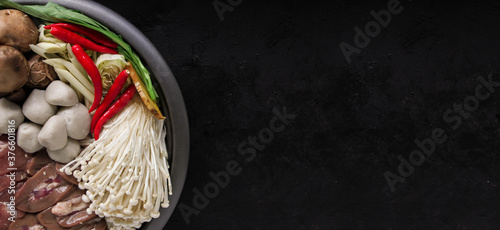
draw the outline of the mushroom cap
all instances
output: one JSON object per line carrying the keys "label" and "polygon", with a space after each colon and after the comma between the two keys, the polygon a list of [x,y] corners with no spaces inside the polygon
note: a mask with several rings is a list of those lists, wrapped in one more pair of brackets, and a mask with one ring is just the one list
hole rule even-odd
{"label": "mushroom cap", "polygon": [[22,87],[28,80],[29,71],[29,67],[26,59],[22,53],[16,49],[10,46],[2,45],[0,47],[0,93],[9,93],[14,91]]}
{"label": "mushroom cap", "polygon": [[24,13],[18,10],[10,9],[0,10],[0,45],[8,45],[12,46],[22,52],[26,52],[31,50],[28,44],[36,44],[38,37],[38,31],[36,26],[30,17]]}
{"label": "mushroom cap", "polygon": [[59,79],[57,75],[52,66],[49,65],[42,61],[46,59],[37,54],[34,54],[28,58],[28,63],[30,70],[29,79],[26,85],[31,88],[44,89],[53,81]]}

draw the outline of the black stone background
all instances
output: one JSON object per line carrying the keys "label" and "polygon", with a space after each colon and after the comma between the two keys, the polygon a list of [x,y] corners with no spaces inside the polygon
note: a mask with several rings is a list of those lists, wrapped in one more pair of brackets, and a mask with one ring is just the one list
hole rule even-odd
{"label": "black stone background", "polygon": [[[189,170],[180,203],[193,207],[193,189],[201,189],[212,180],[208,173],[223,171],[230,160],[241,162],[242,171],[198,214],[190,216],[190,224],[186,223],[178,207],[164,229],[492,229],[500,229],[499,153],[500,137],[500,92],[493,93],[454,131],[442,118],[445,111],[473,94],[479,78],[498,71],[500,61],[500,2],[495,0],[448,1],[402,0],[403,12],[393,16],[390,24],[348,65],[339,48],[341,41],[353,44],[354,26],[362,27],[373,19],[368,12],[386,9],[387,1],[334,0],[302,1],[244,1],[231,12],[224,13],[225,20],[220,22],[211,0],[99,1],[116,11],[134,24],[155,44],[170,66],[184,95],[190,123],[191,146]],[[384,177],[386,171],[397,173],[400,155],[407,159],[411,151],[417,148],[413,140],[429,138],[434,128],[442,128],[448,137],[404,183],[396,183],[396,192],[391,192]],[[297,117],[248,163],[238,152],[238,145],[268,126],[275,108],[285,107]]]}

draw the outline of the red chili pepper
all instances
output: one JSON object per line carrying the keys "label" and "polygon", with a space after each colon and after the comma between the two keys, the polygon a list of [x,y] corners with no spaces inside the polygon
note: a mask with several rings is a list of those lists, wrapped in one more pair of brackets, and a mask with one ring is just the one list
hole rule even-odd
{"label": "red chili pepper", "polygon": [[117,43],[114,42],[110,39],[101,33],[95,30],[80,25],[65,23],[53,23],[55,24],[51,24],[44,27],[46,29],[50,29],[53,27],[58,27],[66,29],[80,34],[85,36],[89,39],[97,43],[110,48],[115,49],[117,48]]}
{"label": "red chili pepper", "polygon": [[105,123],[124,108],[132,99],[136,92],[136,90],[135,85],[131,84],[127,89],[120,97],[120,98],[113,103],[109,108],[99,119],[97,123],[95,128],[94,133],[95,140],[98,140],[101,130]]}
{"label": "red chili pepper", "polygon": [[94,128],[98,120],[108,107],[119,94],[125,83],[130,74],[128,70],[125,69],[118,75],[114,81],[114,82],[108,91],[102,102],[97,109],[94,115],[93,116],[91,124],[91,128],[92,134],[94,129]]}
{"label": "red chili pepper", "polygon": [[57,27],[52,27],[50,33],[55,37],[63,41],[75,45],[73,44],[78,44],[82,46],[83,48],[95,51],[102,53],[106,53],[117,54],[119,53],[117,51],[107,47],[99,45],[75,33],[63,28]]}
{"label": "red chili pepper", "polygon": [[94,101],[90,109],[89,108],[89,113],[96,109],[98,106],[101,100],[102,94],[102,85],[101,76],[99,71],[93,61],[90,57],[79,44],[76,44],[72,46],[72,50],[79,63],[80,63],[90,77],[94,86]]}

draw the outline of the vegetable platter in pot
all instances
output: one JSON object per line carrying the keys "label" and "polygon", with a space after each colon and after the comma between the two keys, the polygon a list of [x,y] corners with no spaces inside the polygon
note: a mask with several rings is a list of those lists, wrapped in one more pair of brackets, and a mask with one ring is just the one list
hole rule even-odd
{"label": "vegetable platter in pot", "polygon": [[[0,229],[84,229],[89,230],[154,228],[144,225],[160,217],[171,204],[169,200],[176,191],[180,193],[187,165],[187,120],[181,94],[174,79],[170,88],[176,95],[176,102],[170,102],[165,81],[174,76],[156,76],[150,73],[150,67],[136,51],[142,47],[132,47],[123,36],[80,11],[52,2],[44,4],[22,4],[6,0],[0,0],[0,159]],[[173,186],[170,167],[172,152],[176,147],[186,154],[180,161],[182,168]],[[153,66],[158,73],[158,68],[170,71],[160,56],[159,67]],[[156,229],[162,228],[171,213],[170,210],[164,220],[154,225]],[[78,4],[96,4],[84,1]],[[174,195],[175,203],[180,194]],[[159,56],[157,51],[153,50],[154,55]],[[129,37],[137,43],[137,39]]]}

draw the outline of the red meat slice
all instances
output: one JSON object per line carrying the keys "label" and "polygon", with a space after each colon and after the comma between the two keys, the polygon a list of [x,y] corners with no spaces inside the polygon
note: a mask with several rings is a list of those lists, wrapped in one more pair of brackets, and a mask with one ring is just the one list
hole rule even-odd
{"label": "red meat slice", "polygon": [[[8,173],[0,176],[0,193],[2,193],[6,191],[12,186],[12,188],[17,187],[15,186],[20,183],[17,182],[20,182],[25,181],[28,177],[27,173],[24,171],[12,171]],[[11,179],[13,176],[14,180],[12,181]]]}
{"label": "red meat slice", "polygon": [[51,211],[52,207],[49,207],[43,211],[37,214],[36,213],[36,218],[40,224],[49,229],[54,230],[63,230],[67,229],[59,225],[56,219],[56,217]]}
{"label": "red meat slice", "polygon": [[[29,158],[31,158],[31,155],[22,150],[17,144],[13,145],[9,145],[8,135],[0,135],[0,175],[4,175],[10,171],[16,171],[8,168],[15,168],[18,170],[23,170],[26,163]],[[13,151],[8,148],[15,148]],[[13,158],[8,159],[12,156]]]}
{"label": "red meat slice", "polygon": [[9,220],[10,217],[11,218],[11,214],[9,213],[8,206],[6,202],[0,202],[0,230],[4,230],[8,229],[11,223],[12,223],[12,219]]}
{"label": "red meat slice", "polygon": [[28,175],[32,176],[35,174],[42,168],[46,165],[52,162],[53,162],[48,155],[45,149],[44,149],[34,154],[34,156],[27,161],[25,168]]}
{"label": "red meat slice", "polygon": [[60,171],[61,168],[65,166],[64,165],[59,163],[56,163],[56,167],[57,173],[63,177],[66,180],[71,183],[75,185],[78,185],[78,182],[76,178],[72,175],[68,175],[64,172]]}
{"label": "red meat slice", "polygon": [[86,203],[81,199],[82,195],[86,193],[82,190],[77,190],[70,195],[64,200],[59,202],[52,208],[52,212],[56,217],[57,221],[61,226],[69,228],[70,227],[74,227],[90,221],[96,218],[97,216],[95,213],[89,214],[86,211],[90,204],[91,203]]}
{"label": "red meat slice", "polygon": [[82,223],[89,221],[97,217],[97,215],[93,212],[89,215],[86,210],[81,210],[83,211],[78,211],[72,214],[64,216],[60,216],[56,217],[57,220],[60,225],[64,227],[72,227],[77,226]]}
{"label": "red meat slice", "polygon": [[32,213],[41,211],[53,205],[63,199],[77,188],[64,180],[61,176],[57,174],[54,163],[50,163],[44,167],[33,176],[26,181],[24,185],[16,194],[16,205],[19,210]]}
{"label": "red meat slice", "polygon": [[89,203],[84,203],[81,198],[82,195],[86,192],[82,190],[76,190],[65,198],[64,200],[57,202],[57,204],[53,206],[52,213],[57,216],[63,216],[71,214],[77,211],[80,211],[89,207]]}
{"label": "red meat slice", "polygon": [[[70,229],[73,230],[105,230],[107,226],[107,225],[104,219],[97,218],[88,222],[93,222],[88,224],[82,224],[81,226],[77,226]],[[100,221],[96,223],[95,222],[95,221],[93,220]]]}
{"label": "red meat slice", "polygon": [[[0,202],[9,202],[11,198],[10,197],[15,195],[24,184],[24,182],[18,182],[15,187],[14,192],[16,193],[13,193],[11,189],[7,189],[4,191],[0,193]],[[10,191],[10,195],[9,193]]]}
{"label": "red meat slice", "polygon": [[27,214],[22,218],[17,220],[10,225],[9,230],[46,230],[46,228],[39,224],[34,214]]}
{"label": "red meat slice", "polygon": [[[79,203],[83,202],[80,198],[85,192],[85,191],[77,189],[65,198],[64,200],[60,201],[55,205],[41,212],[36,215],[37,219],[41,224],[49,229],[56,230],[64,230],[68,229],[75,230],[104,230],[106,227],[105,221],[102,220],[95,215],[84,215],[79,211],[85,211],[88,207],[89,203]],[[61,226],[61,224],[57,221],[63,221],[62,223],[65,227]],[[56,215],[61,213],[65,214],[60,216]]]}

